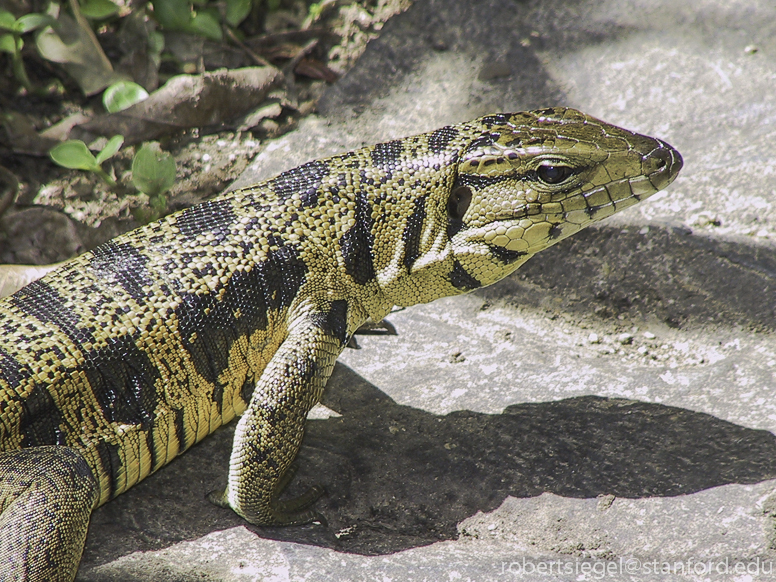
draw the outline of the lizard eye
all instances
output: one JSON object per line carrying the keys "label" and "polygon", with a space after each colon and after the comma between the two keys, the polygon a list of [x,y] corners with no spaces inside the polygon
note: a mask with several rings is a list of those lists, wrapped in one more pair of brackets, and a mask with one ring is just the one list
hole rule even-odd
{"label": "lizard eye", "polygon": [[539,179],[548,184],[558,184],[564,181],[575,172],[573,167],[562,165],[545,164],[539,166],[536,171]]}
{"label": "lizard eye", "polygon": [[466,186],[458,186],[451,193],[447,205],[448,214],[451,219],[457,220],[461,220],[467,211],[472,199],[472,192],[470,188]]}

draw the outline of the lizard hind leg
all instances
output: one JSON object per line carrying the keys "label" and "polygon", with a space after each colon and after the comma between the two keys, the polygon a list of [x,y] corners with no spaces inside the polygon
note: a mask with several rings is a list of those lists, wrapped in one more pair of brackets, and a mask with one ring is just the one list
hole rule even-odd
{"label": "lizard hind leg", "polygon": [[83,456],[72,448],[61,446],[43,446],[0,453],[0,580],[7,581],[52,582],[71,582],[75,577],[83,550],[91,514],[99,498],[99,488],[90,468]]}
{"label": "lizard hind leg", "polygon": [[[292,465],[281,479],[271,497],[271,505],[273,509],[273,524],[280,525],[301,525],[314,522],[318,522],[325,526],[327,525],[325,518],[319,513],[312,509],[312,505],[326,492],[322,486],[314,485],[298,496],[288,499],[280,500],[279,497],[295,476],[297,469],[296,465]],[[227,509],[231,508],[225,490],[217,490],[209,492],[206,498],[213,504]]]}

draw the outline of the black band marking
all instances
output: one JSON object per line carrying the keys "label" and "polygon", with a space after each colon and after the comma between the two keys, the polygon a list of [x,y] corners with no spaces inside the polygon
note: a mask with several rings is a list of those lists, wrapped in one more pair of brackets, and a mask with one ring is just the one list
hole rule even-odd
{"label": "black band marking", "polygon": [[423,229],[426,216],[425,203],[427,202],[425,197],[415,198],[413,210],[406,223],[402,236],[402,240],[404,244],[404,264],[409,272],[420,255],[420,247]]}
{"label": "black band marking", "polygon": [[451,141],[457,137],[459,133],[458,130],[451,126],[447,126],[439,129],[431,133],[428,138],[428,142],[430,151],[435,154],[440,153],[447,148]]}
{"label": "black band marking", "polygon": [[120,244],[110,241],[93,249],[90,265],[97,277],[117,283],[134,299],[140,303],[145,303],[148,294],[143,290],[143,286],[149,286],[153,283],[146,268],[147,258],[136,248],[126,243]]}
{"label": "black band marking", "polygon": [[374,236],[372,232],[374,221],[371,215],[371,206],[364,191],[357,193],[355,213],[355,223],[340,239],[340,248],[345,267],[346,273],[352,277],[355,282],[362,285],[375,279],[376,275],[374,267],[372,250],[374,242]]}
{"label": "black band marking", "polygon": [[287,245],[269,254],[265,261],[255,266],[249,271],[236,271],[228,281],[222,297],[218,299],[218,290],[207,295],[183,294],[181,303],[176,310],[182,344],[189,353],[198,373],[214,386],[212,398],[220,408],[223,402],[224,387],[218,380],[229,366],[229,355],[234,342],[259,330],[266,329],[268,322],[267,313],[290,307],[306,279],[307,267],[295,247]]}
{"label": "black band marking", "polygon": [[189,208],[176,215],[176,224],[182,235],[188,238],[195,238],[198,234],[220,232],[228,229],[235,219],[231,201],[226,199],[219,199],[205,202]]}
{"label": "black band marking", "polygon": [[458,289],[465,291],[473,290],[482,286],[482,284],[474,277],[456,260],[452,270],[449,274],[449,279],[452,285]]}
{"label": "black band marking", "polygon": [[22,448],[46,445],[61,445],[67,443],[59,442],[61,440],[58,427],[64,421],[62,414],[45,385],[36,384],[25,399],[21,402],[23,412],[19,425],[19,430],[22,437]]}
{"label": "black band marking", "polygon": [[330,305],[328,311],[324,312],[313,313],[311,316],[313,324],[328,335],[337,339],[342,347],[347,342],[347,317],[348,305],[346,300],[335,300]]}
{"label": "black band marking", "polygon": [[371,153],[371,158],[374,165],[379,168],[384,169],[388,169],[396,167],[401,158],[404,148],[403,141],[399,140],[392,141],[375,145]]}
{"label": "black band marking", "polygon": [[299,193],[305,206],[312,206],[316,204],[318,198],[317,194],[324,178],[329,175],[329,166],[324,162],[316,160],[282,173],[275,178],[267,182],[267,186],[277,195],[280,200],[285,200],[295,193]]}
{"label": "black band marking", "polygon": [[505,264],[509,264],[528,254],[527,252],[510,250],[498,245],[492,244],[487,244],[489,251]]}

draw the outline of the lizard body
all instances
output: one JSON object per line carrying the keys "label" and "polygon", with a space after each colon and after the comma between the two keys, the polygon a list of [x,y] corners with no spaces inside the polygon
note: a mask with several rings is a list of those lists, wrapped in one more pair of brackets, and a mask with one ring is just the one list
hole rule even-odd
{"label": "lizard body", "polygon": [[71,261],[0,302],[0,578],[15,580],[73,580],[80,559],[91,511],[136,484],[235,416],[241,416],[235,434],[226,491],[212,498],[256,525],[302,524],[319,518],[310,507],[321,491],[315,488],[296,500],[278,501],[299,447],[307,413],[319,399],[339,353],[362,322],[382,319],[393,306],[407,306],[469,291],[505,277],[539,251],[587,226],[660,190],[673,180],[683,164],[678,152],[663,142],[618,128],[571,109],[557,108],[520,113],[495,115],[308,163],[260,184],[232,192],[127,233]]}

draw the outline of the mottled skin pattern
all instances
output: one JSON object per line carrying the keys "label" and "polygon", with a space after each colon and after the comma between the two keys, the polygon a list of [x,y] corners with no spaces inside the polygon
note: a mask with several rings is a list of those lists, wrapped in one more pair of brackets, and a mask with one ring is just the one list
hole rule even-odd
{"label": "mottled skin pattern", "polygon": [[231,508],[251,523],[262,525],[300,524],[320,517],[310,508],[320,491],[316,487],[296,501],[276,500],[290,478],[289,468],[298,451],[308,411],[318,402],[339,353],[362,322],[381,319],[395,306],[407,306],[465,292],[504,278],[536,253],[590,223],[632,205],[669,184],[682,166],[680,155],[667,144],[604,123],[572,109],[555,109],[497,115],[305,164],[264,183],[233,192],[123,235],[81,256],[0,302],[0,559],[2,580],[71,580],[75,575],[92,509],[127,490],[235,416],[241,416],[235,436],[226,491],[212,496],[215,502]]}

